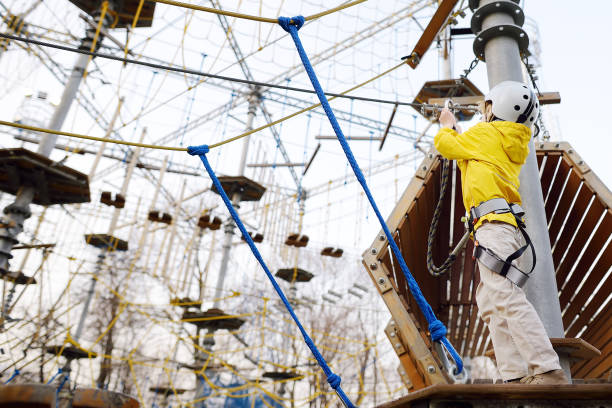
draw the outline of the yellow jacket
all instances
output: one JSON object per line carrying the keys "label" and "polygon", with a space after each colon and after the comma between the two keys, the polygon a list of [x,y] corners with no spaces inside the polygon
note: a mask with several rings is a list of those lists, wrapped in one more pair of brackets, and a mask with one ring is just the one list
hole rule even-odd
{"label": "yellow jacket", "polygon": [[[447,159],[456,160],[461,172],[461,179],[464,205],[467,212],[472,207],[493,198],[504,198],[507,202],[521,204],[521,198],[519,192],[519,174],[529,152],[528,143],[531,136],[531,130],[523,124],[503,121],[495,121],[490,123],[482,122],[478,124],[461,134],[449,128],[441,128],[434,140],[435,147]],[[474,228],[478,228],[484,220],[505,222],[517,226],[513,214],[496,214],[492,213],[482,217]]]}

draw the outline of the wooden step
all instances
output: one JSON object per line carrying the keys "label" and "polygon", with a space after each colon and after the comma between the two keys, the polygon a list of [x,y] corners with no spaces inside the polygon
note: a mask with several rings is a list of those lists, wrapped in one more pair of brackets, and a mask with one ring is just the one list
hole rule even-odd
{"label": "wooden step", "polygon": [[[572,363],[579,361],[588,360],[600,356],[601,352],[597,348],[580,338],[550,338],[551,343],[556,352],[560,355],[565,356],[570,359]],[[494,349],[490,349],[485,352],[485,356],[489,357],[495,361]]]}
{"label": "wooden step", "polygon": [[[380,405],[379,408],[397,408],[460,407],[464,408],[475,407],[498,407],[505,406],[502,401],[520,401],[529,403],[529,407],[556,407],[560,406],[569,407],[612,407],[612,384],[554,385],[500,384],[436,384],[414,392],[403,398]],[[594,406],[593,401],[598,401]]]}

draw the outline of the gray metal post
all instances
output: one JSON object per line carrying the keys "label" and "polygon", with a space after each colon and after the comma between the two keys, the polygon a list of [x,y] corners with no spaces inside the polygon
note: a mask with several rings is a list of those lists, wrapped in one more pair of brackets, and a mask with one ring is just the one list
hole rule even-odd
{"label": "gray metal post", "polygon": [[[7,218],[3,220],[10,228],[0,228],[0,271],[8,271],[12,248],[17,242],[17,237],[23,230],[23,223],[31,214],[29,207],[35,194],[35,189],[31,187],[23,187],[17,194],[15,201],[4,209]],[[49,124],[49,128],[53,130],[60,130],[76,94],[89,58],[87,55],[79,55],[66,85],[60,102]],[[53,149],[58,135],[47,134],[43,137],[39,146],[38,153],[48,157]],[[95,30],[87,29],[85,37],[82,42],[81,47],[91,48]],[[112,16],[108,12],[103,22],[103,26],[108,27],[112,22]],[[98,44],[102,42],[103,37],[100,33]]]}
{"label": "gray metal post", "polygon": [[[520,173],[520,192],[522,199],[522,203],[527,215],[527,231],[532,240],[536,250],[537,258],[537,266],[524,288],[528,298],[538,313],[550,337],[564,337],[564,331],[559,301],[546,217],[536,158],[534,143],[532,139],[529,144],[529,154],[527,160]],[[518,42],[512,36],[500,36],[489,39],[485,46],[485,55],[490,89],[502,81],[510,80],[524,82],[522,64],[520,58]],[[483,21],[482,30],[503,25],[514,25],[514,20],[511,14],[505,10],[488,15]],[[561,364],[569,378],[569,361],[561,356]],[[480,0],[480,8],[496,1],[497,0]]]}
{"label": "gray metal post", "polygon": [[[217,307],[222,294],[224,282],[228,266],[234,232],[235,225],[231,217],[227,219],[227,220],[224,226],[224,231],[225,237],[223,245],[223,253],[215,290],[214,297],[213,307]],[[258,100],[258,94],[252,94],[249,98],[249,104],[247,121],[245,131],[249,131],[253,129],[253,123],[255,116]],[[239,168],[239,175],[244,175],[244,171],[245,169],[250,137],[248,135],[243,142],[243,146]],[[241,198],[239,193],[235,193],[232,198],[232,204],[236,207],[239,203]]]}
{"label": "gray metal post", "polygon": [[[78,341],[81,335],[85,325],[85,320],[88,314],[90,304],[93,297],[98,277],[102,269],[108,250],[103,249],[98,256],[96,267],[91,279],[89,288],[84,307],[83,307],[77,328],[73,337],[75,341]],[[120,194],[125,195],[127,191],[132,174],[139,157],[140,148],[138,146],[134,151],[131,159],[126,170],[126,175],[123,182]],[[113,235],[118,221],[120,210],[119,208],[114,208],[113,215],[109,224],[108,233],[109,237]],[[148,129],[144,128],[139,141],[141,144]]]}

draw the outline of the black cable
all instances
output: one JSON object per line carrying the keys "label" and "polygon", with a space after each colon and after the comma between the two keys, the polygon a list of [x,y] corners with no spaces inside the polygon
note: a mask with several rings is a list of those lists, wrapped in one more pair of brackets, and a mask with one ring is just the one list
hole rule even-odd
{"label": "black cable", "polygon": [[[312,94],[316,94],[315,90],[273,84],[207,73],[191,69],[181,68],[135,60],[133,59],[114,56],[113,55],[74,48],[27,38],[0,33],[0,38],[6,38],[12,40],[48,47],[70,52],[83,54],[117,61],[159,69],[193,75],[206,77],[256,86],[281,89],[285,90]],[[437,105],[409,102],[400,102],[393,100],[387,100],[363,97],[334,93],[324,93],[328,96],[363,101],[406,106],[435,108]],[[467,106],[463,109],[469,109]]]}
{"label": "black cable", "polygon": [[427,245],[427,268],[430,274],[435,277],[441,276],[449,270],[456,259],[456,255],[450,254],[440,267],[438,267],[434,264],[433,255],[433,246],[441,213],[444,198],[448,185],[449,175],[450,171],[449,160],[443,158],[442,167],[441,182],[440,193],[428,234]]}

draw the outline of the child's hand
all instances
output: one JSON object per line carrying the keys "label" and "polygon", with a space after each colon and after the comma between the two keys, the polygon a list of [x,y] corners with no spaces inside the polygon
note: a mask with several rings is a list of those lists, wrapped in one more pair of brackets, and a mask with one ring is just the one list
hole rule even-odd
{"label": "child's hand", "polygon": [[457,127],[456,123],[456,119],[452,112],[447,108],[445,106],[441,111],[441,113],[439,119],[440,124],[444,127],[452,128],[456,128]]}

